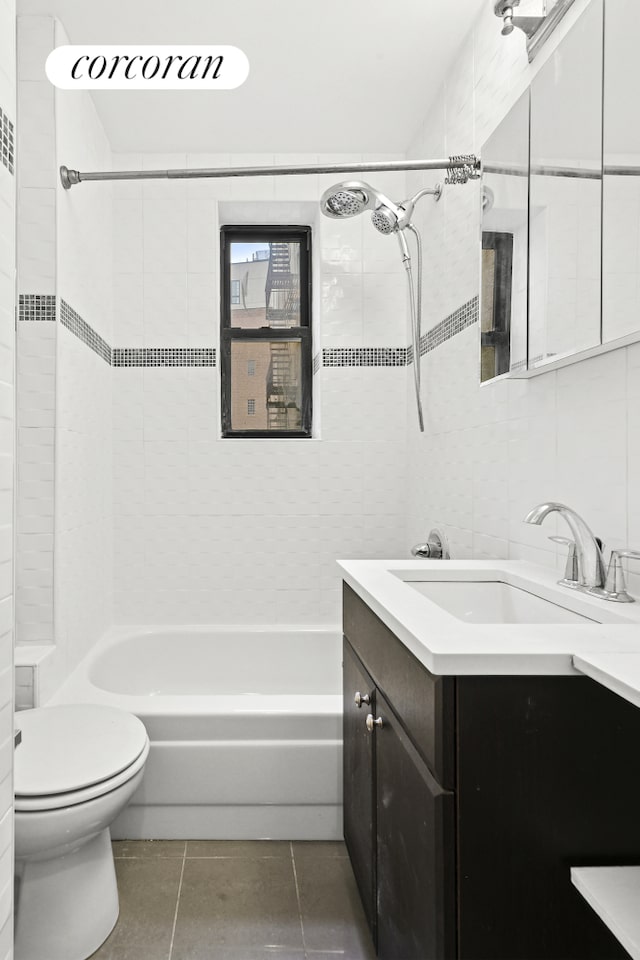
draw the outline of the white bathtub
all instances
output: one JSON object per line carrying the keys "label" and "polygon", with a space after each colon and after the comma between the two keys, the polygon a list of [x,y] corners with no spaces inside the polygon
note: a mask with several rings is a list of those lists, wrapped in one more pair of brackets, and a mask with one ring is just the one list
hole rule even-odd
{"label": "white bathtub", "polygon": [[112,827],[113,838],[273,839],[339,839],[342,835],[342,758],[341,637],[338,630],[283,627],[251,628],[189,626],[169,629],[114,628],[106,635],[49,702],[53,703],[86,702],[113,704],[138,715],[146,725],[152,744],[144,780],[128,807]]}

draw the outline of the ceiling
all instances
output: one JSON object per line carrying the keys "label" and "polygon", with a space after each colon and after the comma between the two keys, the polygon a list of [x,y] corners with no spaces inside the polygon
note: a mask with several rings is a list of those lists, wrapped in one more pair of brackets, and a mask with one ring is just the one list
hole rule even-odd
{"label": "ceiling", "polygon": [[94,100],[114,151],[245,153],[404,153],[415,135],[445,73],[481,8],[493,0],[334,0],[181,0],[180,4],[162,0],[19,0],[19,14],[53,14],[61,20],[72,43],[202,43],[238,45],[250,59],[250,77],[238,90],[201,91],[95,91]]}

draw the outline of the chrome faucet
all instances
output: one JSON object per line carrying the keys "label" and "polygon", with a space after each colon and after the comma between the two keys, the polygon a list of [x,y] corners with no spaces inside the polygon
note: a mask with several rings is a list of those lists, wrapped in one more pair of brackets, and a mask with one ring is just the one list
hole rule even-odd
{"label": "chrome faucet", "polygon": [[604,561],[600,545],[591,530],[581,516],[569,507],[561,503],[555,502],[548,502],[540,504],[532,509],[525,518],[525,522],[537,525],[541,525],[544,519],[552,512],[557,512],[562,516],[570,528],[574,537],[576,554],[577,570],[577,587],[588,590],[595,588],[603,588],[605,584],[605,574]]}
{"label": "chrome faucet", "polygon": [[411,554],[415,557],[422,559],[428,558],[448,560],[451,556],[448,541],[444,533],[437,528],[433,528],[430,532],[426,543],[418,544],[411,549]]}

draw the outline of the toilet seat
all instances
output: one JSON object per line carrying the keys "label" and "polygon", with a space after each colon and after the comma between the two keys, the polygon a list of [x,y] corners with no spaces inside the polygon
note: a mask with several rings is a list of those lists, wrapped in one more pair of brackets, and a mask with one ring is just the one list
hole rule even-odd
{"label": "toilet seat", "polygon": [[148,740],[142,752],[131,766],[122,771],[114,777],[88,787],[78,790],[55,794],[44,794],[40,796],[23,796],[16,794],[14,798],[14,808],[16,813],[23,812],[35,812],[59,809],[90,801],[108,793],[134,777],[139,770],[145,765],[150,749],[150,743]]}
{"label": "toilet seat", "polygon": [[142,768],[149,752],[149,742],[145,727],[137,717],[112,707],[90,704],[78,704],[39,708],[20,712],[17,722],[22,732],[22,741],[15,753],[15,809],[19,812],[53,810],[85,802],[106,794],[131,778]]}

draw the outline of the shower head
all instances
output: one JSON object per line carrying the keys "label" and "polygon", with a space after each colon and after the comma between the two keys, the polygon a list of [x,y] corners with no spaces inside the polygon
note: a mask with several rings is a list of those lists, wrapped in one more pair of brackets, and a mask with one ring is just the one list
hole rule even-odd
{"label": "shower head", "polygon": [[389,235],[399,228],[400,222],[404,214],[403,208],[387,202],[376,207],[371,216],[372,223],[376,230],[382,234]]}
{"label": "shower head", "polygon": [[344,219],[356,216],[365,210],[374,208],[377,193],[369,184],[362,181],[347,181],[332,186],[323,193],[321,200],[321,210],[327,217],[337,219]]}

